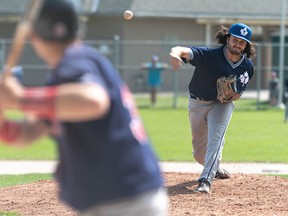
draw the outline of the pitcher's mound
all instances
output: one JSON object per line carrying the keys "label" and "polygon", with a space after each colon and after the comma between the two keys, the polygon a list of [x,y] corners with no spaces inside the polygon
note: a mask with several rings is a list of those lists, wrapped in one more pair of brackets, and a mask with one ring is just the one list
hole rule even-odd
{"label": "pitcher's mound", "polygon": [[[199,174],[183,173],[163,173],[169,193],[170,201],[170,212],[169,216],[184,216],[189,215],[198,216],[216,216],[239,215],[244,216],[251,215],[264,216],[271,215],[284,216],[288,215],[288,179],[272,176],[249,175],[243,174],[233,174],[231,179],[223,180],[214,180],[211,194],[195,194],[191,191],[196,187]],[[38,181],[38,182],[10,187],[0,188],[0,212],[16,212],[23,216],[39,215],[44,216],[76,216],[77,214],[74,210],[67,207],[58,200],[57,191],[58,191],[57,184],[51,180]]]}

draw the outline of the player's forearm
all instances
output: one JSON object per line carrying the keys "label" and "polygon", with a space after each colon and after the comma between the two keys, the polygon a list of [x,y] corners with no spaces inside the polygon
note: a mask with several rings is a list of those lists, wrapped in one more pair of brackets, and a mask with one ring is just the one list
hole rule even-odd
{"label": "player's forearm", "polygon": [[15,146],[25,146],[35,141],[43,136],[48,135],[49,131],[49,126],[43,122],[39,121],[31,121],[33,122],[25,121],[22,122],[10,120],[2,120],[0,124],[0,141],[8,145]]}
{"label": "player's forearm", "polygon": [[31,114],[41,118],[51,119],[56,118],[59,120],[68,121],[81,121],[99,118],[103,117],[110,108],[110,98],[106,90],[100,85],[93,83],[89,84],[85,83],[72,83],[49,87],[41,87],[23,88],[14,77],[6,77],[0,84],[0,106],[4,109],[11,109],[11,108],[20,110],[30,115]]}
{"label": "player's forearm", "polygon": [[170,54],[170,59],[173,70],[177,70],[181,68],[182,64],[183,63],[182,58],[189,59],[193,58],[192,57],[192,50],[190,48],[177,46],[172,48]]}
{"label": "player's forearm", "polygon": [[58,91],[57,100],[55,104],[56,106],[56,115],[57,119],[69,121],[80,121],[84,120],[95,119],[103,117],[108,111],[110,107],[110,98],[106,90],[101,87],[94,84],[89,85],[87,84],[66,84],[68,85],[59,86]]}
{"label": "player's forearm", "polygon": [[175,56],[177,56],[181,58],[190,59],[191,57],[191,52],[192,52],[190,48],[186,47],[176,46],[177,47],[173,47],[171,50],[170,55]]}
{"label": "player's forearm", "polygon": [[93,119],[100,118],[105,115],[108,110],[110,106],[110,100],[108,95],[106,91],[101,86],[93,84],[64,84],[59,86],[51,87],[31,88],[25,89],[23,95],[19,102],[19,108],[25,112],[34,114],[39,117],[48,118],[52,119],[56,118],[63,121],[81,121]]}

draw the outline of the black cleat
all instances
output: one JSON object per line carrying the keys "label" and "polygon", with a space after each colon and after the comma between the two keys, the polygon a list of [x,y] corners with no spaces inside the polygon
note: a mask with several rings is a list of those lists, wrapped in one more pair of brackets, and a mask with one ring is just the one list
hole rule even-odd
{"label": "black cleat", "polygon": [[216,173],[214,178],[219,179],[227,179],[231,178],[231,175],[227,170],[219,168],[217,172]]}
{"label": "black cleat", "polygon": [[201,179],[200,181],[199,179],[199,183],[198,186],[191,192],[198,193],[210,193],[211,189],[211,184],[205,179]]}

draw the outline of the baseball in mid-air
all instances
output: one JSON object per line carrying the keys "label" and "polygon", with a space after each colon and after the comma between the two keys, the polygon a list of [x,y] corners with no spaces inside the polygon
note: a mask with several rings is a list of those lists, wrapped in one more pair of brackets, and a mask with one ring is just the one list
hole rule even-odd
{"label": "baseball in mid-air", "polygon": [[133,12],[130,10],[126,10],[123,15],[124,17],[125,18],[123,19],[130,20],[133,18]]}

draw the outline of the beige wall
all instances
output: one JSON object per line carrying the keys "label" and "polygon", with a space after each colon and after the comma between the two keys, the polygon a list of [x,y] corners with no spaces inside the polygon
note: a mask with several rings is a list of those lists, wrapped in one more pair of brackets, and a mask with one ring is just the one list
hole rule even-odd
{"label": "beige wall", "polygon": [[113,39],[114,34],[120,35],[122,39],[129,40],[161,40],[167,35],[171,35],[175,36],[175,40],[203,40],[203,35],[205,32],[205,27],[197,25],[196,23],[188,19],[180,19],[176,20],[172,19],[150,19],[144,18],[142,19],[136,18],[129,21],[126,21],[120,17],[114,17],[94,16],[89,18],[86,39]]}
{"label": "beige wall", "polygon": [[[133,91],[148,91],[146,83],[147,72],[140,69],[140,64],[150,60],[152,54],[156,54],[160,57],[160,61],[169,63],[169,52],[171,47],[175,45],[204,45],[205,35],[205,27],[202,23],[201,25],[190,19],[136,18],[126,22],[122,17],[96,16],[91,16],[88,21],[86,35],[85,39],[90,40],[113,40],[115,34],[121,37],[119,53],[119,62],[120,66],[119,70],[121,74]],[[44,64],[34,53],[30,46],[26,45],[21,58],[20,63],[26,66],[24,81],[29,85],[35,85],[39,83],[43,83],[44,77],[48,70],[42,68],[45,68]],[[191,78],[193,71],[192,67],[185,66],[179,75],[179,83],[178,87],[180,91],[187,91],[187,85]],[[174,84],[175,72],[168,70],[163,73],[164,83],[162,87],[162,91],[170,91],[174,89]],[[0,37],[5,39],[10,38],[14,35],[15,23],[0,23]],[[271,33],[278,27],[264,27],[263,35],[257,36],[262,40],[259,42],[269,42]],[[261,54],[263,66],[268,67],[271,63],[271,50],[268,48]],[[267,87],[268,80],[268,75],[266,70],[261,79],[262,87]],[[211,33],[211,39],[213,43],[216,31],[219,26],[212,26]],[[254,78],[251,82],[250,88],[256,88],[256,79]],[[142,76],[144,80],[140,87],[136,79]],[[109,56],[114,63],[113,53]],[[136,43],[129,44],[131,41]],[[203,40],[202,44],[198,43]],[[155,41],[160,42],[155,44]]]}
{"label": "beige wall", "polygon": [[116,34],[122,35],[123,23],[123,21],[121,24],[120,20],[114,17],[97,17],[93,16],[91,17],[90,17],[88,22],[87,25],[86,39],[93,40],[110,40],[114,38],[112,37]]}

